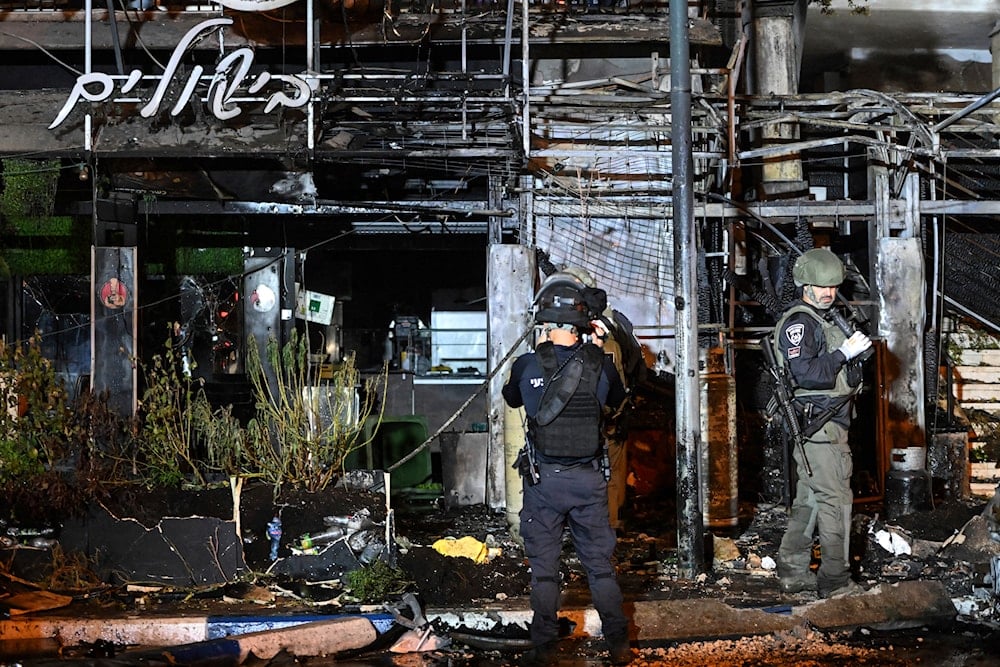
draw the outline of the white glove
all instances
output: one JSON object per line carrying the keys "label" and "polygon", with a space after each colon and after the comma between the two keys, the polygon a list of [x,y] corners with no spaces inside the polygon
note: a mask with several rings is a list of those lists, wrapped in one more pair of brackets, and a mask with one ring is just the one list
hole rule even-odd
{"label": "white glove", "polygon": [[838,349],[844,356],[847,362],[858,356],[871,347],[872,343],[870,339],[860,331],[855,331],[850,338],[846,339]]}

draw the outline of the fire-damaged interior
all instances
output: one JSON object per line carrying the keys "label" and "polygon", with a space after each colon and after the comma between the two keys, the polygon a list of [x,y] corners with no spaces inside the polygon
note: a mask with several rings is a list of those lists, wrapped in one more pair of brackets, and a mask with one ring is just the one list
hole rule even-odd
{"label": "fire-damaged interior", "polygon": [[[15,233],[6,242],[12,260],[45,246],[61,246],[77,268],[77,291],[89,283],[90,263],[85,238],[102,247],[137,247],[144,348],[162,343],[169,322],[190,317],[191,334],[213,343],[200,351],[202,372],[226,369],[231,346],[242,338],[231,331],[233,308],[187,306],[233,302],[243,267],[243,248],[286,248],[294,280],[308,289],[337,298],[338,344],[357,351],[365,366],[380,365],[387,331],[395,316],[416,315],[429,323],[432,310],[485,311],[485,249],[488,242],[517,242],[522,227],[518,212],[531,168],[525,160],[523,77],[559,61],[585,41],[595,59],[641,57],[664,47],[665,8],[629,14],[558,12],[547,6],[530,7],[534,57],[547,59],[530,68],[522,64],[519,5],[434,8],[295,3],[274,11],[238,11],[216,6],[140,11],[119,8],[111,22],[95,7],[89,52],[80,11],[65,23],[27,21],[16,9],[8,12],[23,37],[3,44],[31,64],[4,73],[4,87],[26,96],[9,131],[10,154],[39,143],[24,132],[30,125],[61,168],[54,212],[73,218],[64,236]],[[250,102],[229,103],[223,119],[211,116],[208,86],[185,98],[185,85],[238,49],[247,49],[248,83],[257,74],[316,72],[317,93],[309,108],[284,106],[266,111],[267,88]],[[96,71],[121,74],[169,71],[171,77],[142,82],[148,92],[164,87],[156,109],[110,95],[98,101],[67,104],[87,52]],[[49,278],[31,276],[27,294],[8,292],[8,336],[32,328],[49,306],[39,296]],[[709,21],[697,20],[692,41],[722,59],[717,31]],[[612,114],[617,100],[592,103],[573,124]],[[78,304],[54,308],[58,316],[88,312],[86,294],[79,293]],[[170,296],[191,289],[198,294],[178,300]],[[97,127],[88,148],[86,123]]]}
{"label": "fire-damaged interior", "polygon": [[[699,348],[719,348],[748,421],[767,403],[755,344],[794,294],[789,272],[797,252],[828,244],[848,263],[849,280],[842,291],[856,324],[880,340],[882,366],[872,366],[872,383],[905,386],[905,399],[891,404],[872,388],[857,428],[882,439],[859,464],[858,495],[880,495],[889,447],[934,428],[945,334],[961,322],[996,334],[1000,317],[995,221],[999,213],[997,104],[987,87],[941,92],[819,89],[823,68],[809,61],[810,85],[774,86],[766,57],[796,59],[797,53],[768,54],[755,45],[759,20],[797,19],[797,3],[690,3],[691,165],[676,166],[669,16],[665,4],[457,3],[443,6],[362,2],[226,3],[222,5],[31,5],[22,6],[4,5],[0,51],[11,65],[0,69],[0,140],[6,193],[18,176],[41,171],[54,177],[39,211],[4,217],[2,256],[10,278],[3,296],[5,335],[12,340],[46,329],[46,346],[74,388],[96,383],[127,413],[135,407],[134,367],[121,348],[142,359],[171,340],[189,351],[191,365],[218,401],[250,404],[242,377],[248,344],[298,328],[310,334],[310,351],[325,361],[356,353],[359,367],[482,380],[493,358],[485,346],[489,305],[503,289],[490,274],[490,249],[508,244],[527,248],[538,277],[568,265],[584,266],[629,311],[658,378],[673,381],[677,233],[671,222],[680,182],[694,194]],[[437,330],[466,332],[455,355],[434,347]],[[758,440],[746,450],[766,461],[771,454]]]}

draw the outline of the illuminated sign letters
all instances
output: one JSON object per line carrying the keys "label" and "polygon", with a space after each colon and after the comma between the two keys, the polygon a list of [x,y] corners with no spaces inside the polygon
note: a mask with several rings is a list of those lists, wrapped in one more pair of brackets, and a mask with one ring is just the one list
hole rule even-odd
{"label": "illuminated sign letters", "polygon": [[[275,75],[265,72],[250,76],[254,55],[251,49],[242,47],[224,56],[215,67],[214,73],[206,77],[207,91],[206,101],[212,114],[220,120],[228,120],[241,114],[243,109],[233,100],[238,91],[245,90],[248,95],[256,95],[273,82],[280,84],[281,89],[268,95],[264,104],[264,112],[268,113],[279,106],[294,108],[305,106],[309,102],[313,88],[308,80],[296,75]],[[172,87],[182,58],[188,47],[205,32],[233,24],[232,18],[217,18],[204,21],[188,31],[175,48],[152,96],[140,109],[139,114],[148,119],[159,112],[167,91]],[[100,102],[112,99],[116,90],[116,77],[103,73],[88,73],[79,76],[67,100],[48,128],[52,130],[61,124],[79,101]],[[195,94],[205,72],[201,65],[195,65],[185,81],[181,94],[169,112],[173,116],[179,114]],[[132,70],[121,82],[117,88],[119,95],[128,96],[142,81],[153,81],[157,77],[146,77],[140,70]]]}

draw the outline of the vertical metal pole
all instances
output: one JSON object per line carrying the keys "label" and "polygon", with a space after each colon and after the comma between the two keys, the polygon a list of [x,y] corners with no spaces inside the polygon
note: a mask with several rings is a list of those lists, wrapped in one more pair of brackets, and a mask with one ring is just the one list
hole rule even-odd
{"label": "vertical metal pole", "polygon": [[306,21],[306,73],[310,74],[314,73],[314,34],[315,26],[314,5],[313,0],[307,0],[306,5],[307,16]]}
{"label": "vertical metal pole", "polygon": [[[85,64],[84,69],[86,74],[92,73],[92,15],[93,11],[92,0],[85,0]],[[88,152],[92,149],[92,116],[89,109],[84,118],[84,150]],[[93,209],[96,210],[96,200],[94,203]],[[94,181],[95,177],[90,180]]]}
{"label": "vertical metal pole", "polygon": [[703,528],[700,494],[698,446],[700,438],[700,400],[698,364],[698,307],[696,285],[696,255],[693,212],[691,118],[691,83],[687,0],[670,0],[671,103],[672,125],[672,198],[674,245],[676,410],[676,436],[678,563],[678,577],[692,578],[702,570],[704,557]]}
{"label": "vertical metal pole", "polygon": [[[306,5],[307,10],[306,29],[306,52],[307,66],[306,76],[311,77],[318,73],[316,69],[316,43],[315,28],[319,25],[315,21],[314,0],[307,0]],[[311,152],[315,147],[315,136],[314,132],[315,118],[315,105],[311,94],[307,106],[307,149]]]}
{"label": "vertical metal pole", "polygon": [[115,11],[114,0],[107,0],[107,6],[109,26],[111,33],[112,44],[114,52],[116,65],[116,70],[119,75],[124,75],[124,67],[118,27]]}
{"label": "vertical metal pole", "polygon": [[507,5],[505,25],[502,70],[503,77],[505,82],[505,98],[509,98],[511,87],[510,76],[512,53],[512,45],[513,15],[515,11],[515,5],[514,0],[507,0]]}
{"label": "vertical metal pole", "polygon": [[[467,28],[466,5],[465,0],[461,0],[461,4],[460,8],[462,16],[461,41],[461,71],[463,75],[467,73]],[[468,140],[468,108],[466,99],[463,97],[462,108],[462,141]]]}
{"label": "vertical metal pole", "polygon": [[528,0],[522,0],[522,27],[521,31],[522,71],[523,102],[522,115],[522,138],[524,155],[526,159],[530,157],[530,72],[529,45],[529,23]]}

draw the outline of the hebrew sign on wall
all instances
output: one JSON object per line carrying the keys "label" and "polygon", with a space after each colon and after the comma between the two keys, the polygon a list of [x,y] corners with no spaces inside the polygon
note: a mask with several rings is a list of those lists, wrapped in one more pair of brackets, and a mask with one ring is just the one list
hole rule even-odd
{"label": "hebrew sign on wall", "polygon": [[[297,108],[305,106],[309,101],[316,82],[299,75],[279,75],[264,71],[251,74],[254,64],[254,51],[247,47],[241,47],[223,56],[209,73],[200,65],[195,65],[186,73],[181,72],[182,59],[193,44],[215,30],[232,25],[232,18],[218,18],[203,21],[187,32],[174,49],[161,76],[148,76],[136,68],[126,75],[113,75],[102,72],[89,72],[78,76],[71,93],[49,126],[50,130],[59,127],[78,104],[112,101],[118,103],[140,103],[139,115],[150,119],[169,106],[171,116],[176,116],[195,99],[200,99],[218,120],[229,120],[242,114],[247,98],[258,100],[253,104],[262,104],[265,114],[277,108]],[[179,90],[174,100],[166,100],[168,91]],[[203,98],[197,91],[207,89]],[[144,97],[151,87],[152,94]]]}

